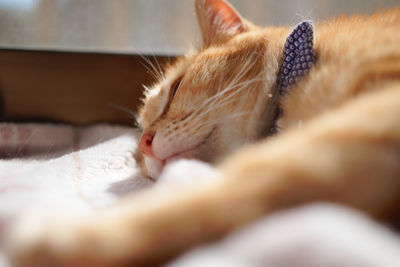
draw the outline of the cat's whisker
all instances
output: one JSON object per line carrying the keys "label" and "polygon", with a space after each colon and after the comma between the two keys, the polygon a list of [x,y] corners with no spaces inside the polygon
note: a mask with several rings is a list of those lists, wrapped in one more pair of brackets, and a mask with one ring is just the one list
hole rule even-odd
{"label": "cat's whisker", "polygon": [[[197,118],[197,121],[192,121],[192,123],[191,124],[187,126],[182,128],[182,131],[185,131],[189,129],[189,128],[193,128],[193,125],[198,126],[202,129],[194,134],[191,135],[191,138],[197,137],[209,132],[209,130],[208,126],[210,125],[214,125],[217,123],[244,116],[249,114],[252,112],[237,112],[237,113],[222,117],[212,120],[205,122],[202,121],[202,118]],[[180,135],[180,133],[179,132],[175,132],[171,137],[173,138]]]}
{"label": "cat's whisker", "polygon": [[[219,103],[218,102],[213,103],[214,104],[209,106],[207,110],[198,114],[197,113],[201,111],[201,108],[197,109],[196,111],[196,115],[203,117],[208,114],[212,111],[230,104],[238,100],[233,97],[242,91],[248,85],[255,82],[261,81],[263,79],[255,78],[253,79],[239,84],[236,86],[240,86],[237,91],[225,98]],[[195,113],[192,113],[190,117],[189,115],[189,120],[190,118],[191,120]],[[217,103],[219,104],[217,105],[216,103]]]}
{"label": "cat's whisker", "polygon": [[[225,94],[225,92],[231,89],[239,80],[243,78],[243,77],[255,64],[257,60],[251,60],[251,57],[250,59],[246,61],[246,62],[243,66],[239,72],[232,80],[224,90],[220,91],[220,89],[218,90],[219,92],[215,95],[209,99],[204,102],[203,105],[207,105],[208,103],[212,101],[216,98]],[[220,85],[222,82],[223,81],[220,81]]]}
{"label": "cat's whisker", "polygon": [[116,109],[120,111],[122,111],[126,113],[136,120],[137,116],[138,116],[137,112],[134,111],[128,108],[117,104],[111,104],[113,103],[107,105],[110,107]]}
{"label": "cat's whisker", "polygon": [[[223,96],[227,92],[231,91],[232,90],[239,85],[237,84],[250,69],[254,66],[257,61],[257,59],[252,61],[251,62],[250,60],[246,62],[240,72],[236,76],[228,85],[225,89],[219,92],[208,100],[206,104],[211,101],[215,103],[216,101],[213,100],[217,99]],[[250,62],[252,63],[250,65],[249,61]],[[248,66],[246,65],[249,64]]]}
{"label": "cat's whisker", "polygon": [[[200,118],[198,121],[198,123],[192,123],[195,125],[200,127],[201,128],[204,130],[196,132],[196,134],[191,135],[192,139],[194,137],[200,136],[204,134],[209,132],[209,128],[208,126],[217,124],[217,123],[221,122],[225,122],[231,119],[233,119],[241,117],[252,113],[250,112],[239,112],[237,113],[222,117],[212,120],[206,122],[202,122]],[[181,130],[185,130],[190,127],[188,126],[186,127],[185,127]],[[178,132],[173,135],[174,136],[176,136],[180,134]],[[190,125],[191,128],[193,126],[191,125]]]}
{"label": "cat's whisker", "polygon": [[142,62],[140,62],[142,66],[146,69],[147,73],[150,74],[151,77],[155,80],[160,80],[160,76],[156,73],[155,74],[154,70]]}
{"label": "cat's whisker", "polygon": [[156,63],[157,68],[159,72],[163,79],[164,77],[165,79],[165,75],[161,66],[159,63],[158,59],[156,58],[154,54],[152,56],[154,60]]}
{"label": "cat's whisker", "polygon": [[[259,78],[255,79],[254,79],[247,81],[241,83],[235,84],[231,86],[226,87],[221,93],[214,96],[213,95],[214,100],[217,100],[225,95],[225,94],[234,89],[239,88],[239,90],[243,88],[245,86],[250,84],[254,82],[255,82],[263,80]],[[214,104],[217,101],[213,101]]]}
{"label": "cat's whisker", "polygon": [[[248,87],[245,87],[253,83],[259,82],[265,79],[261,78],[255,77],[257,78],[250,79],[252,80],[245,81],[241,83],[235,84],[232,88],[228,88],[230,89],[226,91],[228,92],[231,91],[233,89],[238,89],[235,92],[228,96],[228,98],[230,98],[241,92],[244,89]],[[222,95],[218,97],[220,98],[224,96],[225,95]],[[224,100],[227,99],[226,97]]]}
{"label": "cat's whisker", "polygon": [[[152,73],[156,80],[160,80],[164,78],[164,74],[160,70],[160,68],[155,67],[155,66],[151,60],[146,57],[142,55],[138,55],[148,64],[149,67],[145,68]],[[158,67],[159,65],[157,61]],[[153,56],[155,59],[154,55]],[[150,70],[151,67],[151,72]]]}
{"label": "cat's whisker", "polygon": [[[253,53],[245,63],[242,68],[239,72],[232,80],[228,86],[227,86],[228,88],[232,86],[241,80],[246,73],[254,66],[257,61],[258,58],[253,59],[253,57],[255,54]],[[221,93],[223,94],[224,91],[228,89],[224,89]]]}
{"label": "cat's whisker", "polygon": [[[227,93],[232,90],[236,88],[240,88],[236,92],[229,97],[230,98],[237,94],[242,90],[246,87],[245,86],[255,82],[263,80],[263,78],[259,78],[257,77],[253,79],[241,83],[237,83],[250,69],[256,62],[257,61],[253,61],[253,63],[247,67],[246,68],[246,63],[244,66],[236,77],[230,83],[224,90],[220,91],[215,95],[206,100],[203,104],[196,108],[194,112],[191,115],[191,117],[201,111],[201,109],[202,109],[208,105],[210,105],[209,110],[215,103]],[[209,111],[205,112],[208,113]],[[243,74],[240,73],[243,72]]]}
{"label": "cat's whisker", "polygon": [[201,126],[207,126],[209,124],[214,124],[218,122],[225,121],[232,119],[233,119],[244,116],[252,113],[248,111],[246,112],[240,112],[233,114],[225,116],[212,120],[207,121],[207,123],[202,123]]}
{"label": "cat's whisker", "polygon": [[158,79],[157,75],[154,73],[152,69],[150,69],[147,65],[142,62],[139,63],[145,68],[147,73],[150,74],[151,77],[156,80]]}
{"label": "cat's whisker", "polygon": [[144,85],[142,85],[145,90],[148,91],[152,91],[150,90],[152,89],[147,86],[143,84]]}
{"label": "cat's whisker", "polygon": [[165,79],[165,76],[163,70],[160,65],[153,51],[150,52],[153,59],[156,65],[155,66],[158,74],[159,73],[160,75],[160,79]]}
{"label": "cat's whisker", "polygon": [[[230,95],[225,98],[224,97],[218,106],[217,103],[219,102],[215,101],[213,102],[204,114],[208,114],[210,112],[214,110],[222,107],[232,103],[238,100],[234,98],[234,97],[241,92],[246,88],[248,87],[246,86],[263,80],[263,78],[254,78],[254,79],[238,84],[234,87],[232,88],[237,88],[237,90]],[[222,95],[217,99],[221,99],[223,95]]]}

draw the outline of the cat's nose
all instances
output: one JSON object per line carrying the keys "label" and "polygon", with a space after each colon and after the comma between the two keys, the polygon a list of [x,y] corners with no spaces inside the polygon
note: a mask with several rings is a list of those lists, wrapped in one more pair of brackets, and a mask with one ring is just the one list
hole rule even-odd
{"label": "cat's nose", "polygon": [[154,137],[154,134],[148,133],[147,133],[146,132],[142,134],[139,144],[139,149],[142,154],[144,154],[148,156],[155,157],[153,151],[152,145]]}

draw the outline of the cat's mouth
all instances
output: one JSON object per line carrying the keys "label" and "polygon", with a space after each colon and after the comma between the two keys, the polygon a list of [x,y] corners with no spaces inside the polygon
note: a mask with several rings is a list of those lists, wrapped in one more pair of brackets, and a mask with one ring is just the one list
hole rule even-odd
{"label": "cat's mouth", "polygon": [[176,153],[164,159],[161,159],[163,166],[172,161],[173,161],[184,158],[195,158],[197,154],[199,149],[206,144],[213,135],[217,130],[218,126],[214,126],[214,127],[207,135],[203,140],[196,145],[190,148]]}
{"label": "cat's mouth", "polygon": [[210,140],[217,130],[218,126],[215,126],[207,135],[202,141],[188,149],[182,150],[184,151],[177,152],[163,159],[158,158],[153,156],[144,156],[145,164],[147,171],[148,175],[153,178],[156,179],[159,177],[162,171],[167,164],[168,163],[176,160],[185,158],[188,159],[199,158],[200,154],[202,154],[198,152],[203,149],[201,148],[206,146],[208,141]]}

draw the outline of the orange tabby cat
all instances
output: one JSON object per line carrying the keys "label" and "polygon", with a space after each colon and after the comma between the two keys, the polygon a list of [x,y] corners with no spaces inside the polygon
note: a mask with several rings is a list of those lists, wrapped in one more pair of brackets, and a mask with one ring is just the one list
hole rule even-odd
{"label": "orange tabby cat", "polygon": [[[400,193],[400,10],[396,9],[368,17],[362,16],[342,17],[315,25],[313,38],[315,58],[314,64],[287,88],[282,87],[286,49],[290,49],[292,28],[259,28],[246,21],[228,4],[222,0],[196,0],[196,11],[203,37],[204,47],[179,59],[174,65],[167,68],[165,78],[149,90],[140,114],[140,123],[144,131],[139,147],[144,156],[143,167],[149,176],[157,178],[166,163],[179,157],[192,157],[214,163],[226,157],[218,167],[221,178],[212,182],[183,189],[153,189],[127,200],[118,208],[105,212],[92,220],[71,225],[66,222],[39,223],[34,234],[27,236],[33,229],[18,228],[14,237],[15,259],[20,263],[30,265],[37,263],[86,266],[93,264],[108,266],[129,263],[139,265],[160,263],[197,244],[218,238],[244,224],[274,211],[313,201],[334,201],[354,207],[380,218],[387,216],[397,207]],[[265,139],[231,154],[233,150],[261,138]],[[265,138],[276,125],[280,128],[277,135]],[[130,208],[130,203],[142,202],[141,208]],[[312,24],[307,21],[306,26],[311,30]]]}

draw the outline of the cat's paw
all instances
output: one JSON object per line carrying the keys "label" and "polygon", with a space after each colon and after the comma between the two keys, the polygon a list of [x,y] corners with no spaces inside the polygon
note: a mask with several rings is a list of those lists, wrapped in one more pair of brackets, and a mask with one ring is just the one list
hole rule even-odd
{"label": "cat's paw", "polygon": [[219,170],[207,163],[201,162],[203,161],[183,159],[168,164],[158,180],[161,185],[179,185],[194,185],[205,182],[214,181],[220,177]]}
{"label": "cat's paw", "polygon": [[7,237],[7,243],[6,250],[12,264],[16,266],[85,266],[85,259],[80,256],[85,254],[85,248],[92,232],[89,223],[84,223],[84,219],[72,216],[63,216],[61,214],[49,216],[29,216],[22,219],[12,228]]}

